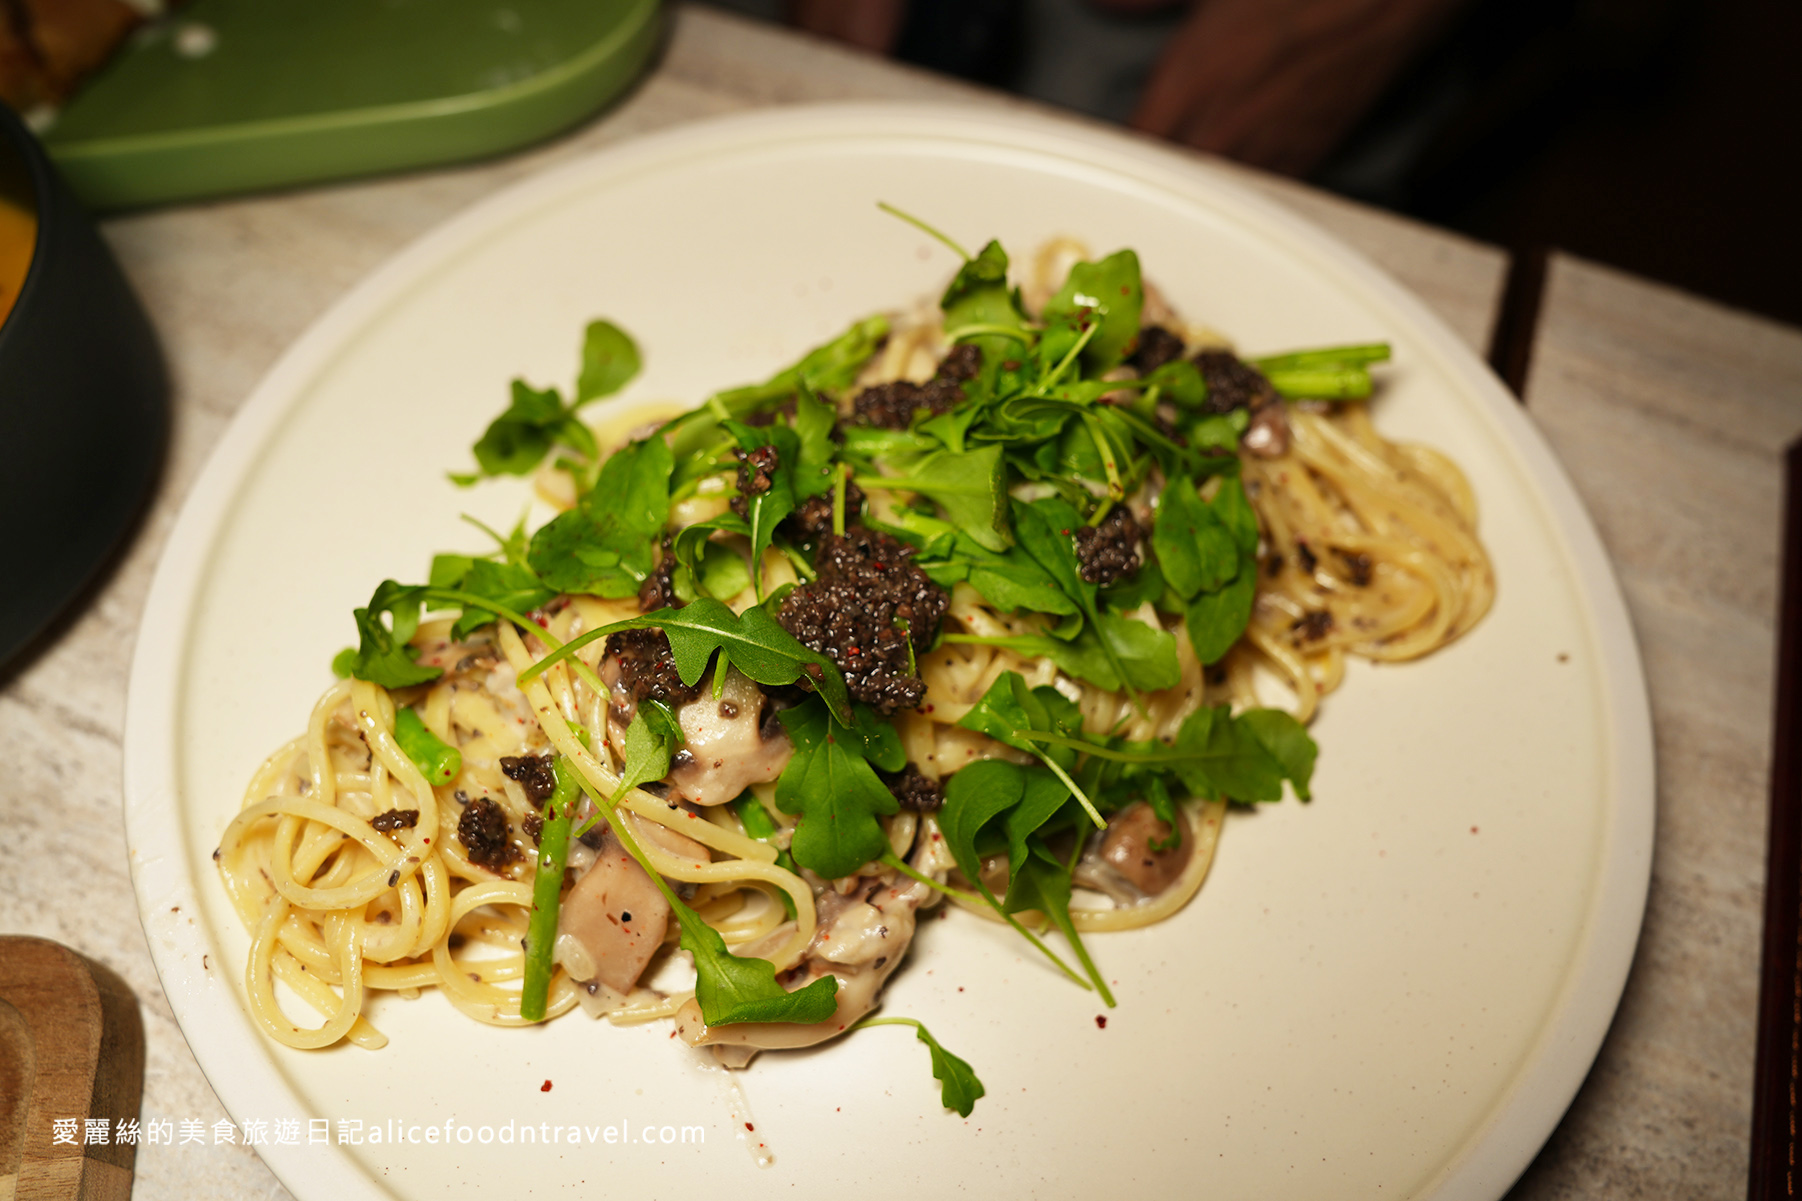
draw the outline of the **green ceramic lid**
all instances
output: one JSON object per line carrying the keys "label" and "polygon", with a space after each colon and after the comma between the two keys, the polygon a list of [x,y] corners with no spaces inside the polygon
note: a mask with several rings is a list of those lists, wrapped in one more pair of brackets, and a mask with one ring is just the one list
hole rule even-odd
{"label": "green ceramic lid", "polygon": [[43,142],[76,192],[90,208],[114,209],[438,164],[506,150],[549,135],[593,112],[629,84],[657,48],[659,0],[194,0],[174,18],[147,29],[78,94],[43,135]]}

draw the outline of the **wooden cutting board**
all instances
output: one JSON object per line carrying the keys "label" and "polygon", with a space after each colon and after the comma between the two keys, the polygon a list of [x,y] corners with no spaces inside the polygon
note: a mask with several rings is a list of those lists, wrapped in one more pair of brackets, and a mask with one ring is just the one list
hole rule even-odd
{"label": "wooden cutting board", "polygon": [[[144,1075],[144,1034],[135,996],[113,971],[47,939],[0,935],[0,1201],[123,1201],[131,1192],[136,1145],[116,1142],[110,1136],[122,1120],[138,1119]],[[88,1118],[107,1121],[109,1141],[89,1145],[85,1136]],[[56,1120],[76,1120],[73,1142],[57,1142]]]}

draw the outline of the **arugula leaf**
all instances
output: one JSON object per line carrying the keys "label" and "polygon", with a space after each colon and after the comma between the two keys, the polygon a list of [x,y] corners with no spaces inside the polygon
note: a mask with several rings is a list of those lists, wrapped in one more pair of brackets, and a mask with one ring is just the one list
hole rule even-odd
{"label": "arugula leaf", "polygon": [[[613,806],[620,804],[628,793],[645,783],[663,779],[671,770],[672,751],[685,741],[682,729],[674,713],[664,704],[648,698],[639,702],[624,737],[624,759],[618,786],[611,800]],[[579,838],[601,819],[599,807],[575,834]]]}
{"label": "arugula leaf", "polygon": [[860,751],[867,760],[882,771],[894,773],[904,770],[907,762],[906,751],[896,727],[861,701],[853,705],[854,723],[850,728],[840,727],[835,732],[835,736],[856,738],[860,743]]}
{"label": "arugula leaf", "polygon": [[[352,676],[392,689],[426,683],[442,675],[442,669],[418,665],[408,644],[418,626],[424,602],[425,589],[420,586],[404,586],[389,578],[378,585],[368,605],[353,611],[353,618],[359,633],[359,647],[341,652],[333,661],[333,671],[342,676]],[[392,626],[383,624],[382,616],[388,614]]]}
{"label": "arugula leaf", "polygon": [[817,698],[779,714],[796,749],[776,783],[775,802],[784,812],[800,815],[790,847],[797,863],[830,880],[854,874],[863,864],[879,858],[888,848],[887,838],[876,817],[897,812],[899,803],[875,773],[865,756],[871,741],[887,763],[900,759],[894,770],[905,764],[905,754],[893,729],[866,711],[853,728],[838,725]]}
{"label": "arugula leaf", "polygon": [[804,385],[797,391],[796,406],[792,427],[798,442],[798,453],[793,466],[793,486],[796,499],[804,500],[831,490],[833,486],[831,467],[838,450],[830,435],[837,422],[837,410],[823,401],[809,388]]}
{"label": "arugula leaf", "polygon": [[829,974],[794,992],[787,992],[775,979],[775,966],[767,959],[734,956],[727,950],[722,936],[686,905],[677,900],[671,906],[681,928],[679,945],[694,957],[697,973],[695,996],[707,1026],[717,1026],[754,1022],[789,1022],[814,1025],[832,1018],[837,1010],[837,979]]}
{"label": "arugula leaf", "polygon": [[1021,801],[1006,812],[1002,826],[1007,837],[1010,871],[1007,897],[1009,911],[1016,912],[1025,906],[1014,905],[1016,883],[1029,858],[1028,840],[1071,800],[1071,790],[1050,771],[1042,768],[1025,769]]}
{"label": "arugula leaf", "polygon": [[[1018,390],[1032,336],[1018,296],[1007,285],[1008,257],[997,240],[990,240],[976,256],[965,263],[940,299],[945,331],[977,346],[984,357],[978,377],[964,384],[967,405],[983,405],[989,398]],[[964,330],[986,331],[972,336],[961,336]],[[943,415],[927,424],[942,421]]]}
{"label": "arugula leaf", "polygon": [[1107,691],[1118,691],[1122,686],[1122,680],[1093,630],[1084,629],[1078,636],[1068,642],[1048,634],[1005,636],[985,636],[958,634],[942,635],[945,643],[1003,646],[1026,656],[1049,658],[1064,675],[1089,682]]}
{"label": "arugula leaf", "polygon": [[[1074,753],[1058,743],[1081,735],[1082,719],[1078,706],[1049,685],[1028,689],[1020,673],[1011,671],[1002,673],[979,702],[957,724],[985,734],[1007,745],[1034,755],[1052,771],[1074,795],[1097,829],[1106,824],[1092,801],[1069,774],[1076,761]],[[1049,733],[1058,739],[1048,747],[1046,743],[1024,736],[1035,731]]]}
{"label": "arugula leaf", "polygon": [[1141,691],[1156,691],[1173,687],[1181,681],[1174,635],[1119,612],[1101,611],[1094,617],[1092,627],[1111,662],[1118,665],[1124,682],[1129,688]]}
{"label": "arugula leaf", "polygon": [[1264,748],[1289,780],[1298,798],[1305,801],[1311,798],[1309,786],[1319,748],[1306,731],[1305,727],[1291,715],[1280,709],[1247,709],[1236,718]]}
{"label": "arugula leaf", "polygon": [[728,601],[751,584],[750,569],[739,554],[730,547],[713,541],[711,535],[720,532],[750,538],[750,527],[735,514],[727,512],[709,520],[686,526],[676,533],[669,553],[677,563],[672,579],[678,597],[688,604],[704,594]]}
{"label": "arugula leaf", "polygon": [[1172,765],[1192,795],[1211,799],[1222,796],[1242,802],[1281,800],[1284,768],[1270,753],[1248,725],[1232,718],[1229,708],[1202,707],[1184,721],[1173,748],[1186,756]]}
{"label": "arugula leaf", "polygon": [[1198,660],[1205,665],[1213,664],[1225,655],[1243,634],[1249,622],[1255,596],[1256,574],[1255,565],[1250,569],[1242,569],[1232,582],[1217,591],[1200,594],[1188,607],[1185,618],[1190,641]]}
{"label": "arugula leaf", "polygon": [[608,598],[633,596],[654,567],[652,551],[669,518],[669,484],[674,465],[671,449],[663,438],[654,436],[621,448],[603,463],[595,486],[578,505],[540,528],[531,540],[527,561],[545,585],[559,592],[586,593]]}
{"label": "arugula leaf", "polygon": [[968,1118],[978,1100],[987,1092],[969,1063],[945,1049],[918,1020],[895,1017],[871,1017],[857,1023],[857,1028],[881,1025],[905,1025],[915,1027],[917,1039],[928,1046],[934,1079],[941,1081],[941,1100],[944,1107],[955,1111],[962,1117]]}
{"label": "arugula leaf", "polygon": [[591,463],[599,454],[592,434],[575,414],[584,404],[616,392],[636,376],[642,366],[639,351],[631,338],[611,322],[596,320],[586,327],[574,402],[566,405],[557,389],[536,389],[518,378],[511,382],[511,405],[490,424],[472,449],[481,471],[472,475],[453,475],[454,481],[465,485],[485,476],[531,474],[555,445],[561,442],[579,452]]}
{"label": "arugula leaf", "polygon": [[[429,579],[429,587],[465,592],[522,613],[529,612],[554,598],[557,591],[545,586],[536,573],[524,565],[453,555],[439,555],[434,558]],[[475,630],[494,621],[495,613],[475,606],[464,606],[451,632],[454,639],[463,639]]]}
{"label": "arugula leaf", "polygon": [[1148,388],[1155,387],[1160,397],[1165,397],[1182,409],[1198,410],[1206,401],[1206,384],[1195,364],[1188,359],[1175,359],[1161,366],[1145,377],[1144,381]]}
{"label": "arugula leaf", "polygon": [[981,699],[956,723],[964,728],[983,733],[1010,747],[1053,761],[1067,769],[1074,764],[1075,755],[1062,747],[1047,751],[1037,742],[1021,737],[1021,731],[1043,731],[1073,737],[1081,734],[1081,715],[1075,704],[1047,685],[1029,689],[1018,671],[1002,672]]}
{"label": "arugula leaf", "polygon": [[585,330],[580,369],[573,408],[578,408],[594,400],[616,393],[635,377],[641,368],[641,356],[635,343],[626,333],[608,321],[597,320],[589,323]]}
{"label": "arugula leaf", "polygon": [[680,609],[667,608],[594,629],[558,647],[520,675],[521,686],[592,641],[629,629],[657,628],[666,632],[681,680],[690,687],[703,676],[716,651],[720,656],[720,670],[732,665],[758,684],[771,685],[802,683],[817,690],[824,702],[844,724],[854,720],[843,677],[830,659],[804,646],[777,623],[766,606],[753,606],[739,616],[718,599],[702,598]]}
{"label": "arugula leaf", "polygon": [[1016,532],[1020,543],[1086,616],[1095,610],[1095,586],[1081,579],[1073,541],[1075,530],[1083,524],[1076,510],[1060,498],[1050,497],[1029,504],[1018,501],[1013,502],[1013,515]]}
{"label": "arugula leaf", "polygon": [[1254,558],[1259,538],[1257,517],[1245,493],[1242,482],[1237,476],[1230,476],[1222,479],[1218,490],[1210,505],[1219,521],[1231,534],[1242,558],[1242,564]]}
{"label": "arugula leaf", "polygon": [[1023,861],[1010,885],[1005,907],[1011,914],[1034,908],[1050,919],[1071,946],[1099,995],[1107,1006],[1114,1007],[1115,1001],[1103,977],[1091,959],[1071,917],[1069,909],[1073,885],[1071,865],[1057,859],[1039,838],[1031,841],[1030,850],[1023,848],[1020,857]]}
{"label": "arugula leaf", "polygon": [[885,460],[898,474],[874,477],[860,476],[857,482],[865,488],[905,489],[931,498],[944,512],[948,520],[974,541],[991,552],[1003,552],[1015,541],[1008,520],[1008,500],[1002,447],[993,445],[962,453],[943,449],[917,456],[894,455]]}
{"label": "arugula leaf", "polygon": [[[1113,676],[1132,693],[1171,686],[1177,681],[1170,674],[1175,665],[1173,645],[1166,652],[1157,632],[1142,624],[1097,610],[1097,587],[1081,579],[1072,536],[1081,523],[1076,511],[1061,498],[1051,497],[1028,504],[1014,502],[1015,525],[1021,543],[1073,599],[1094,630]],[[1168,652],[1168,663],[1161,659]]]}
{"label": "arugula leaf", "polygon": [[481,473],[473,477],[458,477],[459,481],[504,474],[527,475],[535,469],[565,430],[571,418],[557,389],[536,390],[522,380],[515,379],[511,385],[511,403],[503,413],[492,421],[472,448]]}
{"label": "arugula leaf", "polygon": [[976,845],[978,836],[988,822],[1019,803],[1025,790],[1025,769],[1004,759],[984,759],[968,764],[946,778],[944,802],[939,812],[939,823],[945,842],[960,870],[972,884],[981,887],[981,858]]}
{"label": "arugula leaf", "polygon": [[394,736],[401,750],[418,768],[429,784],[436,786],[446,785],[456,778],[463,766],[460,750],[445,743],[426,727],[416,711],[409,706],[397,709],[394,726]]}
{"label": "arugula leaf", "polygon": [[[1027,792],[1028,770],[1003,759],[985,759],[970,764],[951,774],[945,781],[945,801],[939,812],[940,827],[946,844],[960,870],[996,914],[1050,960],[1068,978],[1086,988],[1091,986],[1011,914],[982,879],[978,838],[993,819],[1021,804]],[[1035,790],[1035,800],[1044,794]]]}
{"label": "arugula leaf", "polygon": [[885,316],[877,314],[854,323],[838,337],[808,352],[791,370],[795,382],[817,392],[838,394],[853,384],[868,361],[888,338],[889,322]]}
{"label": "arugula leaf", "polygon": [[1073,265],[1062,287],[1047,303],[1040,316],[1046,327],[1041,344],[1041,359],[1055,365],[1073,348],[1092,323],[1099,323],[1082,351],[1084,369],[1097,375],[1117,365],[1138,336],[1143,296],[1137,253],[1126,248],[1098,262],[1080,262]]}
{"label": "arugula leaf", "polygon": [[1153,547],[1173,588],[1189,602],[1185,618],[1191,644],[1199,661],[1206,665],[1218,661],[1239,640],[1249,621],[1256,590],[1258,522],[1238,476],[1223,477],[1212,502],[1203,502],[1188,477],[1175,478],[1165,490],[1153,535]]}
{"label": "arugula leaf", "polygon": [[1162,491],[1151,542],[1165,579],[1186,601],[1205,591],[1217,591],[1236,576],[1240,569],[1240,554],[1234,534],[1216,514],[1215,508],[1202,500],[1192,479],[1184,475],[1170,479]]}
{"label": "arugula leaf", "polygon": [[[726,545],[708,540],[703,542],[699,570],[692,576],[701,594],[727,600],[752,587],[753,581],[751,571],[745,559],[736,551]],[[679,583],[676,589],[680,595],[681,587]]]}
{"label": "arugula leaf", "polygon": [[1072,736],[1059,732],[1021,731],[1021,740],[1086,756],[1081,772],[1089,786],[1112,803],[1135,791],[1156,794],[1147,785],[1155,774],[1174,773],[1191,796],[1206,799],[1224,798],[1245,803],[1281,800],[1283,780],[1289,779],[1300,798],[1305,800],[1317,749],[1303,727],[1285,712],[1255,708],[1235,716],[1227,706],[1201,708],[1188,717],[1172,741],[1131,742],[1103,736]]}
{"label": "arugula leaf", "polygon": [[781,403],[803,388],[835,395],[853,384],[870,357],[879,349],[889,334],[889,322],[885,316],[875,315],[856,322],[836,338],[813,349],[795,363],[762,382],[717,392],[701,406],[666,422],[657,432],[669,440],[676,458],[684,460],[712,442],[721,419],[741,419]]}
{"label": "arugula leaf", "polygon": [[1018,544],[1001,553],[993,552],[947,524],[945,528],[952,536],[942,558],[924,558],[915,561],[939,586],[948,588],[955,582],[966,580],[999,610],[1014,612],[1023,610],[1059,615],[1078,613],[1077,606],[1047,572]]}

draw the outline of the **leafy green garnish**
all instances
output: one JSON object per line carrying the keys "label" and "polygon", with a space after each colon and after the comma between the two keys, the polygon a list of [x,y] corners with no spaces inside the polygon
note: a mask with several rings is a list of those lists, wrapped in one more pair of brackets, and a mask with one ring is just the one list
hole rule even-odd
{"label": "leafy green garnish", "polygon": [[[684,740],[682,729],[676,716],[663,703],[647,698],[638,702],[624,738],[624,759],[619,783],[611,802],[617,807],[629,792],[645,783],[660,780],[670,773],[672,753]],[[578,837],[594,825],[600,818],[599,810],[576,832]]]}
{"label": "leafy green garnish", "polygon": [[[442,674],[442,669],[418,665],[408,644],[419,624],[425,599],[423,589],[417,586],[403,586],[392,580],[384,580],[376,589],[367,606],[353,610],[353,618],[359,634],[359,647],[343,650],[333,661],[333,671],[340,676],[352,676],[392,689],[427,683]],[[390,625],[383,625],[382,614],[388,614]]]}
{"label": "leafy green garnish", "polygon": [[1107,1006],[1114,1007],[1115,1001],[1103,976],[1090,957],[1069,912],[1073,886],[1071,865],[1055,856],[1041,839],[1022,840],[1009,863],[1016,863],[1006,899],[1006,910],[1012,914],[1035,909],[1050,919],[1071,946],[1100,997]]}
{"label": "leafy green garnish", "polygon": [[575,405],[580,406],[617,392],[638,375],[642,364],[639,350],[629,335],[610,322],[599,319],[590,323],[585,330],[580,370],[577,383]]}
{"label": "leafy green garnish", "polygon": [[[434,556],[428,583],[434,588],[465,592],[519,612],[528,612],[545,604],[557,595],[527,565],[456,555]],[[461,639],[494,620],[493,612],[475,605],[467,605],[452,628],[452,638]]]}
{"label": "leafy green garnish", "polygon": [[1198,659],[1206,665],[1217,661],[1238,641],[1248,623],[1256,588],[1258,528],[1256,518],[1237,476],[1223,477],[1212,501],[1203,501],[1193,481],[1184,475],[1171,479],[1162,495],[1151,542],[1170,586],[1187,604],[1186,619],[1190,640]]}
{"label": "leafy green garnish", "polygon": [[478,473],[451,476],[457,483],[468,485],[486,476],[531,474],[555,445],[566,445],[592,462],[599,455],[593,435],[577,415],[585,404],[618,391],[640,371],[640,356],[631,338],[607,321],[594,321],[586,329],[575,399],[566,405],[557,389],[536,389],[518,378],[511,383],[511,405],[490,424],[472,449],[480,469]]}
{"label": "leafy green garnish", "polygon": [[739,616],[717,599],[702,598],[680,609],[664,609],[591,630],[553,650],[518,677],[522,686],[590,642],[629,629],[660,628],[667,635],[679,676],[690,687],[702,677],[717,651],[720,671],[732,666],[757,683],[773,686],[799,683],[817,690],[833,714],[848,724],[853,716],[843,677],[830,659],[804,646],[778,624],[765,607],[753,606]]}
{"label": "leafy green garnish", "polygon": [[775,966],[763,958],[733,956],[726,948],[722,936],[679,900],[671,905],[681,927],[679,945],[693,955],[698,973],[695,996],[707,1026],[718,1026],[754,1022],[787,1022],[813,1025],[828,1020],[836,1013],[837,978],[827,974],[795,992],[786,991],[775,979]]}
{"label": "leafy green garnish", "polygon": [[672,452],[663,438],[654,436],[619,449],[602,464],[595,487],[576,505],[539,529],[532,539],[527,561],[545,585],[560,592],[583,593],[612,598],[634,595],[654,567],[653,549],[669,518],[669,482],[673,467]]}
{"label": "leafy green garnish", "polygon": [[1090,759],[1090,768],[1080,773],[1094,782],[1096,791],[1107,794],[1123,772],[1129,780],[1141,784],[1147,771],[1175,774],[1189,796],[1249,803],[1281,800],[1284,780],[1289,780],[1298,797],[1307,800],[1316,747],[1304,728],[1290,715],[1279,710],[1253,709],[1234,716],[1227,706],[1200,708],[1186,719],[1172,742],[1134,743],[1098,736],[1026,730],[1016,736],[1023,741],[1079,754]]}
{"label": "leafy green garnish", "polygon": [[442,741],[426,727],[416,711],[408,706],[397,709],[394,726],[394,736],[401,750],[418,768],[429,784],[440,786],[448,784],[459,774],[463,762],[460,751]]}
{"label": "leafy green garnish", "polygon": [[823,703],[814,697],[804,704],[782,711],[779,716],[795,748],[777,783],[775,801],[782,811],[799,816],[790,847],[797,863],[830,880],[852,875],[864,864],[879,858],[888,847],[887,836],[877,818],[898,812],[898,801],[876,775],[871,763],[894,772],[905,767],[905,753],[893,728],[860,704],[853,726],[837,724]]}
{"label": "leafy green garnish", "polygon": [[1041,316],[1045,327],[1040,356],[1048,363],[1055,363],[1088,334],[1082,355],[1085,370],[1097,375],[1117,365],[1138,336],[1143,295],[1138,258],[1132,250],[1122,250],[1098,262],[1079,262],[1073,266],[1060,290],[1048,301]]}
{"label": "leafy green garnish", "polygon": [[857,477],[861,487],[908,490],[931,498],[944,512],[947,520],[973,541],[991,552],[1003,552],[1014,542],[1009,522],[1002,447],[990,446],[966,452],[939,450],[917,455],[893,455],[884,461],[896,470],[894,475]]}
{"label": "leafy green garnish", "polygon": [[918,1020],[898,1017],[870,1017],[858,1022],[856,1028],[884,1025],[903,1025],[915,1027],[917,1039],[929,1047],[933,1077],[941,1082],[941,1099],[944,1107],[955,1111],[962,1117],[969,1117],[977,1101],[987,1092],[969,1063],[945,1049]]}

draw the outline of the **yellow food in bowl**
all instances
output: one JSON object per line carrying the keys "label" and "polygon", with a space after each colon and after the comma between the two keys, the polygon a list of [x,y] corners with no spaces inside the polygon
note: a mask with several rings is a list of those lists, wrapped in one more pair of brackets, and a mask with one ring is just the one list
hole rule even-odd
{"label": "yellow food in bowl", "polygon": [[21,291],[35,248],[37,225],[34,213],[0,198],[0,323],[4,323]]}

